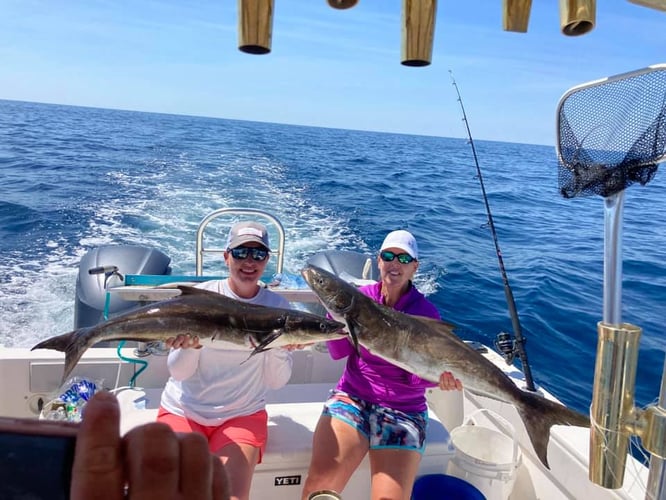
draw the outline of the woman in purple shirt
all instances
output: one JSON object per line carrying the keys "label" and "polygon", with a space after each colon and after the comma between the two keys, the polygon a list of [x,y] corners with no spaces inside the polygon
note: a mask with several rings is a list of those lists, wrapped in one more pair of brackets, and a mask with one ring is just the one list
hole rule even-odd
{"label": "woman in purple shirt", "polygon": [[[312,457],[302,496],[305,500],[313,492],[326,489],[341,492],[367,452],[371,463],[372,499],[409,500],[411,492],[425,446],[425,437],[428,418],[425,389],[439,385],[423,379],[372,354],[361,346],[359,355],[347,339],[328,342],[329,352],[334,359],[347,358],[347,364],[342,376],[325,405],[314,434]],[[380,303],[405,313],[441,319],[437,309],[413,286],[412,279],[418,268],[418,247],[415,239],[409,231],[399,230],[388,233],[381,247],[378,262],[381,281],[360,288],[361,292]],[[439,387],[444,390],[460,390],[463,386],[449,371],[440,376]]]}

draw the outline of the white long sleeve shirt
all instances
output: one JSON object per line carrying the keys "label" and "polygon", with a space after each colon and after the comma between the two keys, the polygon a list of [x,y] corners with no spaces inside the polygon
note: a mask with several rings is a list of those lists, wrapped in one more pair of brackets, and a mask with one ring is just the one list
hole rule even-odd
{"label": "white long sleeve shirt", "polygon": [[[161,396],[161,406],[171,413],[191,419],[204,426],[217,426],[232,418],[252,414],[265,408],[265,395],[268,389],[276,389],[285,385],[291,376],[292,362],[291,353],[285,349],[275,348],[250,357],[251,350],[240,348],[234,349],[226,347],[222,349],[207,346],[200,349],[172,349],[167,360],[170,377]],[[242,299],[231,292],[226,279],[200,283],[197,287],[213,291],[245,302],[273,307],[289,308],[289,301],[277,294],[263,288],[251,299]]]}

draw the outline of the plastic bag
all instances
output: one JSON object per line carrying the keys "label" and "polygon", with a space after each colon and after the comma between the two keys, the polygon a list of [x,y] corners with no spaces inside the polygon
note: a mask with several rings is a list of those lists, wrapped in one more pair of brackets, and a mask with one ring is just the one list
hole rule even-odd
{"label": "plastic bag", "polygon": [[60,420],[74,422],[80,422],[86,403],[98,390],[102,390],[102,380],[93,381],[79,376],[69,379],[57,392],[58,396],[43,406],[39,418],[49,420]]}

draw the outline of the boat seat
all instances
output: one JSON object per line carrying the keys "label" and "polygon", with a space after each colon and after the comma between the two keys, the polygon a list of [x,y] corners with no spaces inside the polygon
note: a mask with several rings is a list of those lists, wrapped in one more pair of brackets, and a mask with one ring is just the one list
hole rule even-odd
{"label": "boat seat", "polygon": [[[269,392],[266,409],[269,417],[267,447],[261,464],[256,467],[252,485],[251,498],[270,498],[274,500],[298,498],[307,473],[311,455],[313,434],[325,400],[332,386],[330,382],[320,383],[291,383],[280,389]],[[155,420],[159,406],[161,389],[125,389],[117,393],[121,406],[121,432],[125,433],[133,427]],[[449,437],[449,433],[434,413],[431,411],[427,434],[427,447],[420,466],[419,475],[425,474],[444,473],[455,451]],[[348,483],[347,490],[352,491],[359,498],[370,498],[370,467],[367,455]]]}

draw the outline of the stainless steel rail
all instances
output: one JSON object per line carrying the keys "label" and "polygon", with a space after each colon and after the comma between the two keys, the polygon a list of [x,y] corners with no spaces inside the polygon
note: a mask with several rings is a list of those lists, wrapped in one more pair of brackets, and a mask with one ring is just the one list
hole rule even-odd
{"label": "stainless steel rail", "polygon": [[284,261],[284,254],[285,234],[284,229],[280,221],[272,215],[262,210],[247,208],[224,208],[213,211],[209,214],[201,221],[197,230],[196,241],[196,275],[199,276],[203,275],[203,266],[204,254],[213,253],[221,254],[225,252],[227,248],[204,248],[204,232],[209,223],[220,216],[237,215],[248,215],[265,219],[277,229],[278,235],[278,244],[277,249],[271,249],[271,253],[277,256],[277,273],[282,273]]}

